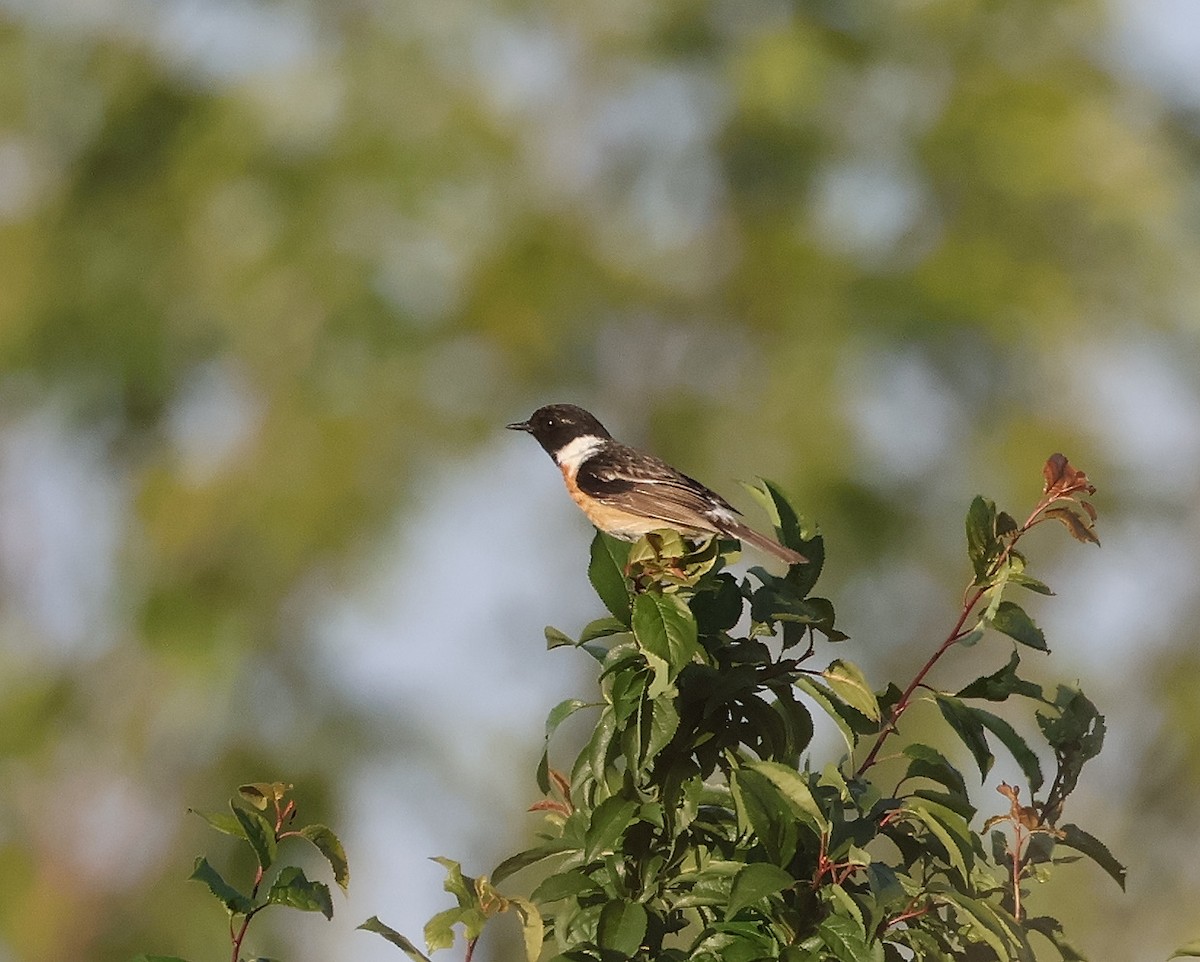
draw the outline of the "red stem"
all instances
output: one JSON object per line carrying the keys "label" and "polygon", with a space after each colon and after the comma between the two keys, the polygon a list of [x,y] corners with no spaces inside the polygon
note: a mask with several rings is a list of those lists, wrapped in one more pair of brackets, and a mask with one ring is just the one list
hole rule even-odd
{"label": "red stem", "polygon": [[[254,909],[245,915],[239,931],[234,935],[232,929],[233,924],[232,917],[230,921],[232,946],[231,962],[239,962],[240,948],[245,937],[251,920],[255,914]],[[263,878],[264,873],[261,865],[256,872],[255,881],[250,894],[251,902],[255,899]]]}
{"label": "red stem", "polygon": [[[893,707],[889,720],[878,736],[867,756],[855,772],[856,777],[861,775],[874,764],[886,739],[896,731],[899,719],[909,706],[913,694],[940,659],[963,637],[968,633],[963,627],[976,606],[991,586],[985,585],[972,592],[970,585],[958,618],[950,632],[913,678]],[[1018,529],[990,567],[987,573],[988,578],[995,574],[1007,560],[1017,542],[1036,522],[1040,514],[1061,496],[1046,493],[1026,520]]]}
{"label": "red stem", "polygon": [[912,908],[891,919],[886,922],[885,927],[889,928],[907,920],[922,916],[930,911],[932,907],[929,903],[919,908]]}

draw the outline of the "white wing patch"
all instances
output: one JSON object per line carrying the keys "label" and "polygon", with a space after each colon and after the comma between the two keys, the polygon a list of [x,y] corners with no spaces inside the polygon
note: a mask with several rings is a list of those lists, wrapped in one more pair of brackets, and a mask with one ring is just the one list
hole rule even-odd
{"label": "white wing patch", "polygon": [[714,506],[711,510],[710,514],[713,519],[724,524],[737,524],[735,512],[723,506]]}

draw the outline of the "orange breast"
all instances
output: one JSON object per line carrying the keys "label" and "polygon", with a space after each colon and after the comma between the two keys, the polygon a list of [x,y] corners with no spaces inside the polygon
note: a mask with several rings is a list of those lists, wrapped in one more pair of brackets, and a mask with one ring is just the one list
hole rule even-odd
{"label": "orange breast", "polygon": [[576,483],[574,473],[567,465],[561,465],[560,469],[563,475],[566,487],[572,499],[597,528],[612,536],[628,540],[635,540],[648,532],[670,526],[661,522],[648,519],[602,503],[582,492]]}

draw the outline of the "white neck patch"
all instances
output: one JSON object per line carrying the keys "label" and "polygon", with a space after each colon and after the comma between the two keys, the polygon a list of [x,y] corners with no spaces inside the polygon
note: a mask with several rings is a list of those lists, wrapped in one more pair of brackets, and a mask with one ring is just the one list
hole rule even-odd
{"label": "white neck patch", "polygon": [[595,435],[584,435],[575,438],[555,452],[554,458],[559,467],[569,470],[572,475],[577,471],[580,464],[598,450],[605,440]]}

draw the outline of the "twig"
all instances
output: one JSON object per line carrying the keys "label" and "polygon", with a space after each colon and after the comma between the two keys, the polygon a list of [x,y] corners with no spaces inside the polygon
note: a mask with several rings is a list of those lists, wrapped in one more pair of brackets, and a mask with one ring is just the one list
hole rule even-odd
{"label": "twig", "polygon": [[1020,538],[1042,519],[1041,514],[1064,495],[1057,487],[1049,486],[1035,508],[1021,526],[1015,530],[988,569],[983,579],[976,579],[964,592],[964,600],[958,618],[945,638],[916,674],[893,707],[888,720],[855,774],[860,776],[875,763],[879,752],[889,736],[896,732],[899,719],[909,706],[914,693],[932,669],[953,646],[970,632],[963,627],[973,611],[993,585],[988,583],[1006,564]]}

